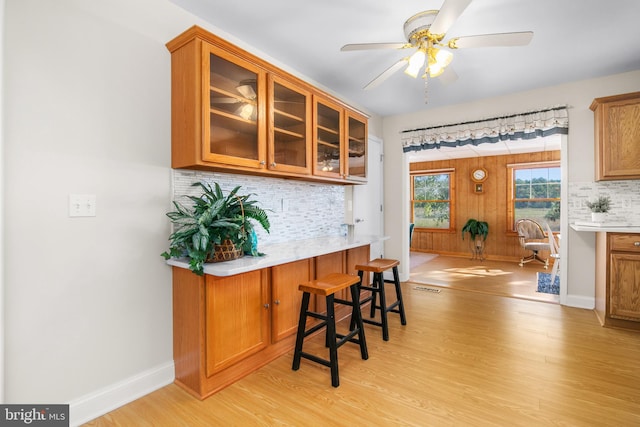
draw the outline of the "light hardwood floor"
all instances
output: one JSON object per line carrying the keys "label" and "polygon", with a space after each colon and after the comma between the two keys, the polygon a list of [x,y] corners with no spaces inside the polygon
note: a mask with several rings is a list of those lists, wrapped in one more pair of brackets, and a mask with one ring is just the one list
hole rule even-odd
{"label": "light hardwood floor", "polygon": [[469,291],[521,298],[552,303],[559,303],[558,295],[537,292],[537,273],[543,272],[550,273],[551,267],[544,269],[543,263],[533,262],[526,263],[522,268],[516,262],[471,260],[467,257],[455,257],[416,252],[411,252],[411,266],[410,281],[418,283]]}
{"label": "light hardwood floor", "polygon": [[[329,369],[303,359],[300,371],[291,371],[292,353],[285,355],[202,402],[175,386],[170,385],[91,422],[89,426],[384,426],[640,426],[640,333],[602,328],[592,311],[519,299],[440,287],[436,288],[407,282],[402,284],[409,324],[401,326],[397,315],[391,315],[390,341],[382,341],[379,327],[365,325],[370,358],[362,361],[356,344],[345,344],[339,351],[340,388],[331,387]],[[324,352],[323,337],[317,336],[305,343],[305,351]]]}

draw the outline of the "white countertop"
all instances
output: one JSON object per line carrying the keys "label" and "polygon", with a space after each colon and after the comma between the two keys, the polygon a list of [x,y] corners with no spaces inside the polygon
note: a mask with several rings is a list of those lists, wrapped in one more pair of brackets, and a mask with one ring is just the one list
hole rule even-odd
{"label": "white countertop", "polygon": [[621,223],[599,223],[579,222],[570,224],[570,227],[576,231],[597,232],[612,232],[635,233],[640,233],[640,225],[636,225]]}
{"label": "white countertop", "polygon": [[[279,243],[257,248],[266,255],[259,257],[245,256],[236,260],[217,263],[208,263],[204,265],[204,274],[219,276],[229,276],[274,266],[290,262],[336,252],[387,240],[389,236],[357,235],[352,238],[332,236]],[[173,258],[167,261],[168,265],[189,269],[188,259],[177,259]]]}

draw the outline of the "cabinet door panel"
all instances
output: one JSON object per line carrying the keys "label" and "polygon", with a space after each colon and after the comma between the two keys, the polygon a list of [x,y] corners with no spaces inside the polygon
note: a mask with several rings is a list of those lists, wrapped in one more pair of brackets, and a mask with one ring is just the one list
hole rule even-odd
{"label": "cabinet door panel", "polygon": [[206,276],[206,323],[205,327],[206,339],[206,371],[209,376],[266,347],[268,343],[269,310],[264,305],[268,303],[268,282],[262,280],[262,270],[255,271],[227,277]]}
{"label": "cabinet door panel", "polygon": [[[315,268],[315,278],[318,279],[332,273],[345,273],[345,256],[344,251],[336,252],[319,256],[315,258],[316,267]],[[316,305],[318,312],[322,313],[326,312],[326,297],[316,297]],[[335,294],[335,298],[345,299],[349,299],[349,289],[343,289]]]}
{"label": "cabinet door panel", "polygon": [[316,175],[337,178],[342,178],[344,174],[343,150],[344,118],[343,110],[339,105],[328,100],[320,99],[316,98],[314,102],[314,110],[313,112],[315,121],[314,140],[314,158],[313,173]]}
{"label": "cabinet door panel", "polygon": [[271,272],[272,294],[272,330],[273,342],[276,342],[297,332],[298,323],[302,297],[302,292],[298,290],[298,285],[311,280],[311,263],[310,259],[306,259],[272,267]]}
{"label": "cabinet door panel", "polygon": [[629,320],[640,321],[640,254],[611,253],[610,283],[610,317]]}
{"label": "cabinet door panel", "polygon": [[359,180],[366,181],[367,175],[367,140],[368,134],[367,125],[367,121],[364,117],[348,112],[346,121],[347,127],[347,142],[346,147],[347,151],[345,158],[347,164],[345,168],[348,180]]}
{"label": "cabinet door panel", "polygon": [[640,128],[638,124],[640,120],[640,92],[630,93],[595,99],[591,105],[594,115],[596,151],[596,180],[640,179]]}
{"label": "cabinet door panel", "polygon": [[205,79],[203,99],[208,101],[203,102],[203,118],[210,120],[204,131],[202,158],[206,161],[255,168],[264,168],[266,155],[264,146],[266,131],[264,111],[266,88],[266,72],[249,62],[233,56],[221,49],[205,44],[203,55]]}
{"label": "cabinet door panel", "polygon": [[269,127],[268,168],[272,170],[306,174],[311,173],[311,93],[270,73],[269,78]]}

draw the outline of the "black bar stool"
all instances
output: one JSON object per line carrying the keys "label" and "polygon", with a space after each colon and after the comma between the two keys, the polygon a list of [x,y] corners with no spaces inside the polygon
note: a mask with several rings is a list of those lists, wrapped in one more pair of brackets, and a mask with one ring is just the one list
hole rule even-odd
{"label": "black bar stool", "polygon": [[[332,387],[339,387],[339,382],[337,350],[347,341],[359,344],[362,359],[367,360],[368,356],[359,302],[359,289],[360,278],[357,276],[339,273],[333,273],[322,278],[299,285],[299,290],[303,291],[303,295],[292,368],[296,372],[300,366],[301,358],[305,358],[330,368]],[[302,351],[303,343],[305,337],[319,330],[326,326],[326,345],[329,349],[329,361]],[[334,303],[352,306],[352,317],[350,331],[345,335],[336,333]],[[310,293],[326,297],[326,315],[309,310]],[[333,297],[336,292],[350,286],[353,302]],[[307,316],[323,320],[306,331]]]}
{"label": "black bar stool", "polygon": [[[371,301],[370,312],[370,319],[363,319],[363,322],[382,327],[383,340],[388,342],[389,338],[387,312],[399,313],[402,326],[406,324],[406,318],[400,284],[398,269],[399,261],[391,259],[378,258],[371,261],[365,264],[359,264],[355,266],[361,281],[360,289],[371,291],[371,295],[361,300],[361,304]],[[387,306],[385,291],[385,283],[394,283],[396,296],[396,301]],[[373,273],[373,282],[370,286],[363,281],[364,272]],[[392,268],[393,276],[393,280],[385,280],[382,273]],[[381,318],[379,322],[371,319],[374,319],[377,308],[380,310]]]}

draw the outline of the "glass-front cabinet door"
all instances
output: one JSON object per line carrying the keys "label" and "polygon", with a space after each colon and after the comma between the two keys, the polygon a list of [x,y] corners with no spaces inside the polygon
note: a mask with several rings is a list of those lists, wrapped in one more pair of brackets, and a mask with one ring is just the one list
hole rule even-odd
{"label": "glass-front cabinet door", "polygon": [[203,99],[209,102],[203,102],[204,113],[202,157],[204,161],[227,164],[251,168],[264,168],[266,163],[266,149],[265,139],[266,133],[265,116],[266,90],[266,72],[253,64],[231,55],[225,51],[214,46],[208,45],[204,50],[204,92]]}
{"label": "glass-front cabinet door", "polygon": [[311,173],[311,97],[311,93],[270,73],[268,77],[269,87],[269,111],[268,168],[271,170],[307,174]]}
{"label": "glass-front cabinet door", "polygon": [[367,176],[367,137],[368,133],[366,117],[347,111],[346,117],[347,127],[347,142],[346,146],[347,152],[345,155],[347,180],[365,181]]}
{"label": "glass-front cabinet door", "polygon": [[313,158],[314,166],[313,173],[316,175],[338,178],[343,178],[342,162],[343,148],[343,112],[343,108],[339,105],[328,100],[316,98],[314,102],[315,132],[314,137],[314,154]]}

